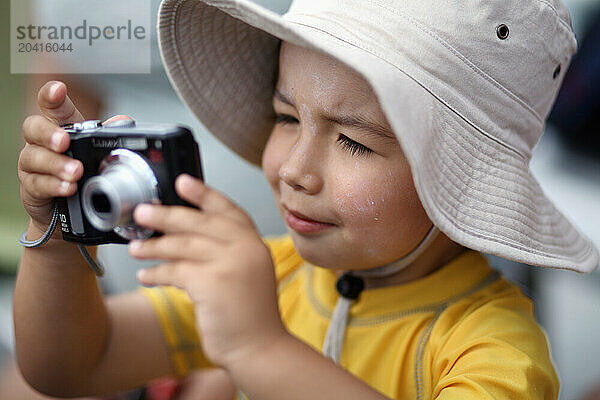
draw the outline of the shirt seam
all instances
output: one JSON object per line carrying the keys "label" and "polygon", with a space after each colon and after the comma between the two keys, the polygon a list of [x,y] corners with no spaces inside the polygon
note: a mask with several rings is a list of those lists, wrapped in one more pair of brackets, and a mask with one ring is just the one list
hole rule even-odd
{"label": "shirt seam", "polygon": [[436,312],[433,319],[429,322],[426,328],[419,339],[415,356],[414,368],[415,372],[415,383],[417,398],[417,400],[423,399],[423,358],[425,350],[425,347],[429,340],[432,331],[435,324],[442,313],[446,307],[444,307],[437,311]]}
{"label": "shirt seam", "polygon": [[301,271],[303,267],[304,266],[300,266],[300,267],[295,268],[279,281],[277,289],[277,293],[278,295],[286,289],[293,281],[296,277]]}
{"label": "shirt seam", "polygon": [[170,351],[174,354],[180,354],[183,358],[184,363],[186,363],[186,373],[190,371],[194,365],[191,351],[197,350],[197,345],[183,337],[182,334],[184,331],[180,318],[176,315],[176,309],[169,299],[163,288],[157,288],[158,299],[163,305],[171,325],[174,329],[172,331],[175,337],[175,342],[173,345],[169,345]]}
{"label": "shirt seam", "polygon": [[[364,318],[350,317],[347,326],[370,326],[390,322],[412,314],[428,312],[434,312],[433,318],[428,323],[425,329],[421,334],[418,341],[414,362],[414,374],[416,395],[417,400],[422,400],[424,395],[424,384],[423,361],[425,350],[436,322],[444,311],[452,304],[477,292],[497,282],[503,276],[497,271],[493,271],[483,279],[468,289],[441,302],[402,311],[385,314],[381,316]],[[305,271],[305,287],[310,304],[316,312],[327,319],[331,319],[332,313],[317,297],[312,284],[315,267],[305,263],[300,270]]]}
{"label": "shirt seam", "polygon": [[[496,282],[502,275],[496,271],[492,271],[489,275],[466,291],[440,302],[405,310],[392,312],[372,317],[362,317],[350,316],[347,326],[369,326],[387,323],[413,314],[431,312],[435,313],[446,308],[447,306],[484,288]],[[306,264],[301,268],[305,273],[305,287],[308,300],[314,310],[324,318],[331,319],[332,313],[317,297],[312,284],[315,267]]]}

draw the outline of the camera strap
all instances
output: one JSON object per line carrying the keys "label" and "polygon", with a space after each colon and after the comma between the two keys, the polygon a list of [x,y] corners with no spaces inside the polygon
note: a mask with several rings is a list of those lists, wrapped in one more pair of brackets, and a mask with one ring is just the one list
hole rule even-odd
{"label": "camera strap", "polygon": [[[56,228],[58,220],[58,209],[56,205],[54,206],[52,218],[47,229],[40,239],[31,241],[27,239],[27,230],[19,237],[19,242],[23,247],[30,248],[38,248],[44,246],[50,239]],[[100,262],[95,260],[89,253],[86,247],[80,244],[76,244],[83,257],[95,273],[96,275],[100,277],[104,275],[104,269]]]}
{"label": "camera strap", "polygon": [[58,219],[58,211],[56,205],[54,207],[52,218],[50,223],[47,229],[41,238],[36,240],[32,241],[27,240],[27,230],[23,232],[19,239],[19,243],[24,247],[29,248],[36,248],[44,246],[48,241],[51,237],[56,227]]}

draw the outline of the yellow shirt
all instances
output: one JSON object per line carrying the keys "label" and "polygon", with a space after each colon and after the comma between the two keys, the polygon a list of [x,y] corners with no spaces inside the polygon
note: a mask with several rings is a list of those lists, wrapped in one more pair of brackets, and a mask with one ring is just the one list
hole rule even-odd
{"label": "yellow shirt", "polygon": [[[341,360],[341,366],[389,397],[397,399],[557,399],[559,385],[548,351],[545,335],[535,321],[532,302],[515,286],[503,279],[489,267],[486,260],[478,252],[469,251],[427,277],[401,285],[365,290],[351,307]],[[321,352],[330,317],[338,297],[335,287],[336,277],[331,271],[313,266],[303,261],[295,251],[291,240],[288,236],[267,241],[273,255],[279,287],[279,306],[283,322],[291,333]],[[142,289],[155,307],[178,374],[185,375],[192,369],[210,366],[201,351],[194,323],[193,307],[188,296],[181,289],[164,288]]]}

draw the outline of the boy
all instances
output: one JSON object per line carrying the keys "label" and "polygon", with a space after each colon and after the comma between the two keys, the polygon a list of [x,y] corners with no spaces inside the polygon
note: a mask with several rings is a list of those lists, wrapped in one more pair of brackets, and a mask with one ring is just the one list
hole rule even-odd
{"label": "boy", "polygon": [[[471,248],[538,265],[588,271],[598,264],[597,250],[546,200],[526,166],[575,45],[564,7],[542,1],[445,4],[423,2],[296,2],[284,19],[246,2],[164,1],[160,29],[163,57],[175,88],[208,128],[247,160],[261,164],[289,230],[289,237],[263,243],[248,216],[227,198],[186,175],[175,181],[179,195],[200,209],[139,205],[134,212],[136,223],[166,233],[162,237],[129,244],[133,257],[165,259],[162,265],[140,273],[139,280],[146,285],[173,285],[103,300],[92,275],[73,248],[55,236],[43,247],[24,252],[15,298],[17,353],[23,373],[37,388],[60,395],[111,392],[169,374],[185,375],[193,368],[221,366],[244,397],[265,399],[326,398],[556,398],[559,387],[541,330],[534,322],[531,303],[512,285],[499,278]],[[73,194],[82,166],[60,154],[68,147],[68,136],[42,117],[30,117],[23,125],[28,144],[19,157],[23,202],[31,217],[28,239],[40,238],[48,225],[53,196]],[[81,119],[61,84],[49,84],[40,93],[41,108],[58,122]],[[39,368],[50,363],[61,368]]]}

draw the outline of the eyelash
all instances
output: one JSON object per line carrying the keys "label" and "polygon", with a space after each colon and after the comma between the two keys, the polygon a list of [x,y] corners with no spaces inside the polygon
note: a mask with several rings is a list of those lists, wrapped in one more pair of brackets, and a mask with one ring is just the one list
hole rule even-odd
{"label": "eyelash", "polygon": [[[371,149],[353,140],[342,134],[341,133],[337,140],[342,146],[354,156],[367,156],[373,153]],[[299,123],[298,119],[290,115],[286,114],[277,114],[276,116],[275,123],[284,125],[291,124],[295,124]]]}
{"label": "eyelash", "polygon": [[368,156],[374,152],[371,149],[355,141],[342,134],[341,133],[337,141],[337,142],[344,146],[352,155],[363,156]]}
{"label": "eyelash", "polygon": [[275,123],[278,124],[284,124],[282,125],[291,124],[295,124],[299,122],[296,118],[290,115],[286,114],[277,114],[276,116]]}

